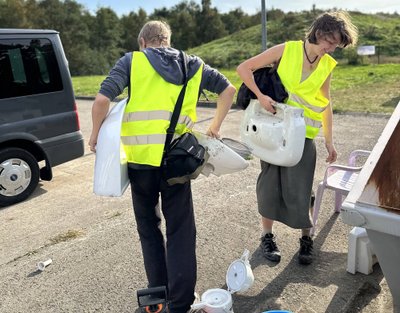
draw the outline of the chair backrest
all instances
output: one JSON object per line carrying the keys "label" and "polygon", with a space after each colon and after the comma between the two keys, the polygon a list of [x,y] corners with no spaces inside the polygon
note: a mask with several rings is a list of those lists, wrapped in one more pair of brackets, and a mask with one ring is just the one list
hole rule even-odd
{"label": "chair backrest", "polygon": [[[348,165],[351,166],[361,166],[365,163],[365,159],[370,155],[371,151],[367,150],[355,150],[351,152],[348,161]],[[356,162],[360,162],[360,158],[362,162],[362,164]]]}

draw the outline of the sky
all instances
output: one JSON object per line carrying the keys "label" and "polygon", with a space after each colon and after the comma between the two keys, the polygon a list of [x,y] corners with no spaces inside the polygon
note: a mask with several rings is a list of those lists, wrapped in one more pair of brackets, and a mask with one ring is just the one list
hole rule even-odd
{"label": "sky", "polygon": [[[294,11],[310,10],[315,3],[318,9],[327,9],[336,8],[363,12],[366,13],[374,13],[378,12],[393,13],[395,12],[400,13],[400,0],[315,0],[291,0],[287,1],[281,0],[265,0],[267,10],[271,8],[280,9],[285,12]],[[183,1],[181,0],[75,0],[94,14],[99,7],[109,7],[120,16],[127,14],[132,11],[136,12],[142,7],[149,15],[155,10],[163,7],[170,8]],[[249,14],[253,14],[261,10],[261,6],[262,0],[211,0],[212,7],[216,7],[220,13],[225,13],[240,7],[245,12]],[[201,0],[195,0],[196,3],[201,4]]]}

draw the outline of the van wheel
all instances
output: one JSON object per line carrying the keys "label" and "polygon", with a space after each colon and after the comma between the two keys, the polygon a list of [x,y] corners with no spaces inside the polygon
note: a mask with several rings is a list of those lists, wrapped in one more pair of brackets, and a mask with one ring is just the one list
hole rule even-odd
{"label": "van wheel", "polygon": [[1,150],[0,151],[0,206],[6,206],[25,200],[34,191],[38,184],[39,180],[39,167],[38,163],[32,154],[25,150],[18,148],[6,148]]}

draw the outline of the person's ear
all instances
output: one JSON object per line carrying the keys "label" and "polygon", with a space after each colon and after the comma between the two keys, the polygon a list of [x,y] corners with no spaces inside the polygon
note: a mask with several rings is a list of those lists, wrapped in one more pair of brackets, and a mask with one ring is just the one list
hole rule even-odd
{"label": "person's ear", "polygon": [[142,50],[146,48],[146,44],[144,38],[142,37],[141,36],[139,40],[140,44],[140,50]]}
{"label": "person's ear", "polygon": [[320,43],[321,40],[323,36],[323,33],[319,28],[315,33],[316,42],[317,44]]}

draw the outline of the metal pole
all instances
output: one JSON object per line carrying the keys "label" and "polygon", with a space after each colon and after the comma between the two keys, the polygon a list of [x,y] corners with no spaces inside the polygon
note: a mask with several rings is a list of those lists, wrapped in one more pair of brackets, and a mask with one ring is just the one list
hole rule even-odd
{"label": "metal pole", "polygon": [[266,10],[265,0],[262,0],[261,3],[261,14],[262,32],[262,51],[265,51],[267,48],[267,36],[266,19],[267,19]]}

